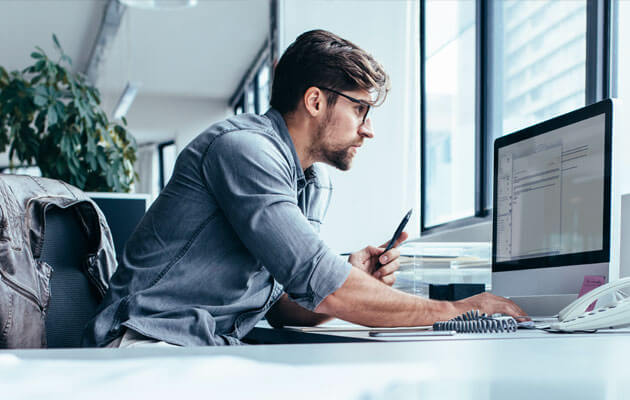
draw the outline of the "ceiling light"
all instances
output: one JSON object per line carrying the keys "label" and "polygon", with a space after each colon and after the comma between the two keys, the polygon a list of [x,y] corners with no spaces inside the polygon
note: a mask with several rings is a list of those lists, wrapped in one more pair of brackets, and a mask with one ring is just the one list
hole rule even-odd
{"label": "ceiling light", "polygon": [[138,82],[128,82],[114,110],[113,115],[114,120],[121,120],[125,116],[129,109],[137,94],[139,88],[141,84]]}
{"label": "ceiling light", "polygon": [[117,0],[122,4],[129,7],[145,9],[161,10],[176,9],[192,7],[196,6],[199,0]]}

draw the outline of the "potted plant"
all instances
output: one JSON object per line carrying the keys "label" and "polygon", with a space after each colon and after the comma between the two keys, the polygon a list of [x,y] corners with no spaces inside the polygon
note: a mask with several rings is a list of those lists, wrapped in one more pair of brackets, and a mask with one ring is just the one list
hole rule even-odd
{"label": "potted plant", "polygon": [[0,152],[5,152],[8,146],[11,164],[16,157],[21,165],[38,165],[43,176],[65,181],[86,191],[115,192],[128,192],[137,178],[133,168],[137,148],[135,140],[126,128],[126,121],[123,117],[122,124],[111,123],[100,106],[100,95],[98,90],[87,82],[83,75],[69,71],[72,61],[64,52],[55,34],[52,40],[59,55],[58,60],[54,61],[39,47],[31,53],[34,63],[20,71],[9,72],[0,65]]}

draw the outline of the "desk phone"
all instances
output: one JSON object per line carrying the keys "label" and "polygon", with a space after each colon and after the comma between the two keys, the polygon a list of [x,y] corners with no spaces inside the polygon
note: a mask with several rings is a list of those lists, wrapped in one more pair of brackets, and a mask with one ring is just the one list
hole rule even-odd
{"label": "desk phone", "polygon": [[[550,330],[564,331],[568,332],[626,327],[630,326],[630,297],[628,293],[630,292],[630,276],[604,285],[593,290],[579,298],[559,312],[558,317],[558,321],[550,325]],[[596,305],[595,309],[591,311],[585,311],[593,301],[606,301],[604,300],[612,298],[610,303],[604,306]]]}

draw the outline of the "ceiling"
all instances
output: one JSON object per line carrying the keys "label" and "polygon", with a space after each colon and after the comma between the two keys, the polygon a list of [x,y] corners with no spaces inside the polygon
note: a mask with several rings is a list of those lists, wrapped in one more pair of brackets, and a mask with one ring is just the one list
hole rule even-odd
{"label": "ceiling", "polygon": [[235,0],[230,1],[200,0],[197,7],[177,10],[145,10],[128,8],[124,15],[119,30],[104,64],[104,72],[99,74],[100,87],[105,90],[118,88],[121,82],[140,81],[143,94],[176,95],[227,99],[234,93],[238,84],[267,38],[269,30],[269,3],[265,0]]}
{"label": "ceiling", "polygon": [[[228,100],[233,93],[263,44],[269,32],[269,0],[199,0],[197,7],[174,10],[149,10],[126,8],[117,31],[110,39],[98,68],[95,83],[102,92],[119,96],[127,81],[139,82],[141,96],[160,96]],[[109,0],[0,0],[0,64],[10,70],[22,68],[31,62],[29,55],[37,44],[50,54],[55,54],[51,36],[55,32],[63,48],[73,61],[73,70],[84,72],[89,62]]]}

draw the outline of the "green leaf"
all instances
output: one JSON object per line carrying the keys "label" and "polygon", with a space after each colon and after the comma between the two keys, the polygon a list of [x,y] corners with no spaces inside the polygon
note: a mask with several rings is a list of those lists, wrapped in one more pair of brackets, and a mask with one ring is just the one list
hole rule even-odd
{"label": "green leaf", "polygon": [[60,157],[56,160],[55,164],[55,168],[58,175],[62,175],[64,171],[65,167],[63,159]]}
{"label": "green leaf", "polygon": [[33,77],[30,82],[32,86],[33,85],[36,85],[42,78],[42,76],[41,75],[37,75]]}
{"label": "green leaf", "polygon": [[40,107],[46,105],[48,101],[47,98],[40,95],[35,95],[34,97],[34,101],[35,105],[40,106]]}
{"label": "green leaf", "polygon": [[34,93],[41,96],[48,97],[49,93],[48,89],[43,84],[42,86],[38,86],[34,88]]}
{"label": "green leaf", "polygon": [[99,165],[100,168],[104,170],[107,170],[108,168],[107,160],[101,148],[100,150],[97,152],[97,161]]}
{"label": "green leaf", "polygon": [[106,179],[107,183],[110,187],[114,186],[114,180],[113,171],[110,169],[109,168],[106,172]]}
{"label": "green leaf", "polygon": [[121,179],[119,178],[114,177],[113,181],[114,185],[114,188],[116,192],[122,192],[122,186],[120,182],[121,182]]}
{"label": "green leaf", "polygon": [[65,54],[64,54],[61,59],[64,61],[65,61],[70,65],[72,65],[72,61],[70,57]]}
{"label": "green leaf", "polygon": [[100,107],[100,94],[81,73],[73,73],[68,65],[72,63],[70,57],[64,54],[57,36],[53,34],[53,41],[57,50],[61,53],[58,60],[51,60],[39,46],[31,54],[31,64],[20,70],[8,72],[0,65],[0,152],[7,147],[12,157],[22,163],[30,163],[36,161],[44,176],[62,179],[85,189],[108,191],[128,191],[139,175],[134,171],[134,163],[136,159],[135,140],[126,127],[126,119],[118,125],[110,123],[105,112]]}
{"label": "green leaf", "polygon": [[59,144],[59,145],[61,152],[67,155],[71,154],[70,153],[70,147],[69,142],[67,138],[67,136],[62,136],[60,141]]}
{"label": "green leaf", "polygon": [[96,152],[96,143],[93,137],[88,137],[86,143],[87,150],[87,154],[92,154]]}
{"label": "green leaf", "polygon": [[86,159],[91,169],[94,170],[97,168],[96,158],[92,152],[88,151],[86,155]]}
{"label": "green leaf", "polygon": [[44,132],[45,128],[46,113],[44,112],[39,112],[36,118],[35,119],[35,126],[39,132]]}
{"label": "green leaf", "polygon": [[76,182],[75,186],[80,187],[85,187],[87,176],[83,174],[78,174],[74,177],[76,178]]}
{"label": "green leaf", "polygon": [[57,114],[54,107],[50,106],[49,108],[48,106],[48,122],[49,126],[51,125],[55,125],[57,122]]}
{"label": "green leaf", "polygon": [[63,51],[56,35],[56,34],[53,33],[52,37],[55,45],[58,50],[63,53]]}
{"label": "green leaf", "polygon": [[80,171],[80,165],[79,161],[76,157],[72,157],[68,159],[70,160],[69,165],[75,169],[76,171]]}
{"label": "green leaf", "polygon": [[58,117],[58,119],[62,121],[66,119],[65,107],[63,103],[59,101],[57,101],[54,105],[54,107]]}
{"label": "green leaf", "polygon": [[33,67],[34,70],[29,72],[39,72],[43,70],[46,65],[46,64],[45,60],[39,60]]}

